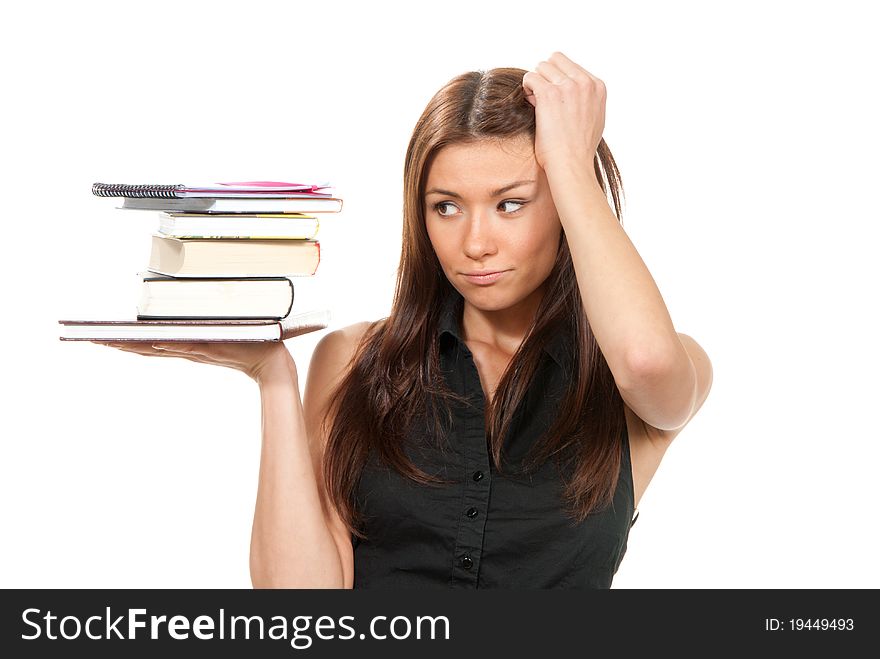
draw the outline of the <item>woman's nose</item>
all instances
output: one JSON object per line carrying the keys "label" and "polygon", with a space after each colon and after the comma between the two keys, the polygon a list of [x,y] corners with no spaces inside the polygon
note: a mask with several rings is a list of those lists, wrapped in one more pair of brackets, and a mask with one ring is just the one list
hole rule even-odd
{"label": "woman's nose", "polygon": [[495,253],[497,248],[492,220],[486,212],[478,211],[472,215],[469,221],[468,227],[464,242],[464,253],[470,258],[475,259],[481,259],[486,255]]}

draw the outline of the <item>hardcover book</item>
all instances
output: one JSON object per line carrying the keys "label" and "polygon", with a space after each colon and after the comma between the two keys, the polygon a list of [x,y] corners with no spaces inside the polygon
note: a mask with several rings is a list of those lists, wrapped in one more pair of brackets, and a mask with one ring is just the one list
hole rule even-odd
{"label": "hardcover book", "polygon": [[333,197],[321,197],[313,195],[289,196],[274,198],[243,198],[239,197],[223,198],[218,197],[202,198],[131,198],[125,197],[121,209],[210,213],[328,213],[339,212],[342,207],[342,199]]}
{"label": "hardcover book", "polygon": [[279,320],[260,320],[252,319],[230,320],[62,320],[58,321],[62,328],[60,340],[67,341],[211,342],[250,342],[279,341],[326,328],[330,321],[330,310],[320,309],[296,313]]}
{"label": "hardcover book", "polygon": [[194,319],[213,318],[283,318],[290,313],[294,299],[294,283],[291,278],[176,278],[145,271],[141,276],[140,296],[137,306],[137,319],[164,318]]}
{"label": "hardcover book", "polygon": [[320,261],[320,244],[315,240],[277,239],[264,240],[258,239],[181,239],[153,233],[152,247],[147,269],[155,273],[179,277],[247,277],[310,276],[315,273]]}
{"label": "hardcover book", "polygon": [[164,212],[160,214],[158,232],[164,235],[180,238],[235,238],[244,239],[251,238],[274,239],[278,238],[312,240],[316,238],[319,227],[318,217],[301,214],[223,214]]}

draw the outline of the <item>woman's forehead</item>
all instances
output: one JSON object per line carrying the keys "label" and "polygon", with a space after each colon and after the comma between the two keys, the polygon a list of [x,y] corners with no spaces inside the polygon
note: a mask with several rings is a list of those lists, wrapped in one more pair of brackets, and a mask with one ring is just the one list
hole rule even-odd
{"label": "woman's forehead", "polygon": [[504,140],[484,140],[472,143],[447,145],[438,151],[429,169],[427,180],[429,189],[436,186],[445,187],[456,186],[478,191],[483,189],[494,190],[513,181],[526,180],[537,180],[539,168],[535,159],[533,145],[530,139]]}

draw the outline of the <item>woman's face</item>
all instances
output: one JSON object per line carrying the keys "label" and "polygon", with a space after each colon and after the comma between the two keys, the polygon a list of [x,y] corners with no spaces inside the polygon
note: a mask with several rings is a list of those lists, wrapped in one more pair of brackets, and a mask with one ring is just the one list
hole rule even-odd
{"label": "woman's face", "polygon": [[[561,230],[561,226],[545,174],[535,161],[532,138],[525,136],[501,141],[491,140],[445,146],[437,153],[429,171],[425,192],[426,228],[435,252],[448,279],[470,304],[484,311],[496,311],[513,307],[537,291],[543,296],[543,284],[554,266]],[[502,274],[482,278],[468,275],[497,271]]]}

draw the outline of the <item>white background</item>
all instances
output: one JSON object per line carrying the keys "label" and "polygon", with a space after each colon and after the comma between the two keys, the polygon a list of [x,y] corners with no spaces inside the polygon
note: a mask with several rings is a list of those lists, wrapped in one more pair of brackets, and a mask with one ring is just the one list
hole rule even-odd
{"label": "white background", "polygon": [[[321,224],[322,261],[312,289],[333,312],[332,329],[388,314],[399,255],[403,156],[415,120],[435,90],[459,72],[501,66],[532,67],[558,49],[607,83],[606,138],[622,171],[627,198],[624,226],[663,293],[676,328],[700,341],[714,364],[714,387],[702,410],[672,446],[641,503],[614,588],[880,587],[876,479],[880,440],[872,410],[878,390],[877,265],[878,47],[867,3],[745,2],[536,2],[144,2],[13,3],[5,9],[2,31],[3,302],[4,388],[0,451],[0,587],[249,587],[248,554],[260,448],[259,392],[241,372],[179,360],[147,358],[92,344],[59,342],[57,319],[133,316],[137,273],[145,264],[157,215],[117,210],[115,201],[91,196],[92,182],[175,182],[261,179],[330,181],[346,206]],[[312,348],[325,331],[287,342],[304,380]]]}

